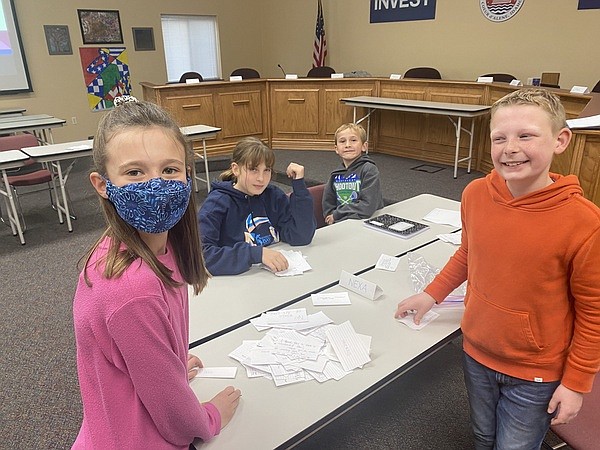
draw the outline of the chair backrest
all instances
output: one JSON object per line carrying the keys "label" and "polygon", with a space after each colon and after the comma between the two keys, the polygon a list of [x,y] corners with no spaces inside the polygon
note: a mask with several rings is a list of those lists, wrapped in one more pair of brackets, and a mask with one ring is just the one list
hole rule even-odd
{"label": "chair backrest", "polygon": [[591,91],[592,92],[596,93],[600,93],[600,81],[598,81]]}
{"label": "chair backrest", "polygon": [[39,142],[35,136],[31,134],[15,134],[17,135],[0,136],[0,151],[13,150],[19,150],[26,147],[31,147],[38,146]]}
{"label": "chair backrest", "polygon": [[592,450],[597,449],[600,442],[600,428],[598,425],[598,419],[600,416],[600,376],[596,375],[591,393],[584,395],[583,405],[576,418],[567,424],[551,426],[552,432],[574,449],[583,450]]}
{"label": "chair backrest", "polygon": [[482,75],[482,77],[492,77],[495,83],[496,82],[501,82],[510,83],[511,81],[516,79],[516,77],[510,74],[502,73],[492,73],[490,74]]}
{"label": "chair backrest", "polygon": [[404,78],[412,78],[433,79],[442,79],[441,73],[437,69],[429,67],[418,67],[414,68],[408,69],[404,75]]}
{"label": "chair backrest", "polygon": [[241,76],[243,80],[244,79],[251,79],[260,78],[260,75],[258,71],[252,68],[238,68],[233,71],[230,76]]}
{"label": "chair backrest", "polygon": [[196,72],[186,72],[179,78],[179,83],[184,83],[189,79],[198,79],[199,81],[203,81],[203,79],[202,75]]}
{"label": "chair backrest", "polygon": [[328,66],[321,66],[317,67],[314,67],[309,70],[307,74],[307,77],[312,78],[327,78],[331,77],[331,74],[336,73],[334,69]]}
{"label": "chair backrest", "polygon": [[313,212],[316,220],[317,228],[320,228],[326,225],[323,214],[322,203],[323,193],[325,184],[321,184],[315,186],[307,187],[313,199]]}

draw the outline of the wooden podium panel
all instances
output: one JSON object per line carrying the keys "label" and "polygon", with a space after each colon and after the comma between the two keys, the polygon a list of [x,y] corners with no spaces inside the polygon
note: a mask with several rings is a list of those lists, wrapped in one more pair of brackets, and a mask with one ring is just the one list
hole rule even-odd
{"label": "wooden podium panel", "polygon": [[262,117],[263,104],[260,90],[243,92],[222,92],[216,94],[217,98],[215,104],[218,110],[218,116],[228,119],[223,121],[222,134],[222,139],[233,138],[238,139],[242,137],[253,135],[262,135],[264,131]]}

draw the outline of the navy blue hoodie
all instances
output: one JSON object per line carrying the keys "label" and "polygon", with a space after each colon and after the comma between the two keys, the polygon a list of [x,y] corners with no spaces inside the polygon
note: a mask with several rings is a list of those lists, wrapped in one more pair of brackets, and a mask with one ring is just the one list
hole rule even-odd
{"label": "navy blue hoodie", "polygon": [[289,198],[281,189],[269,184],[260,195],[250,196],[234,188],[231,181],[212,183],[212,190],[202,205],[198,215],[199,227],[206,266],[212,275],[232,275],[248,271],[251,265],[262,262],[262,247],[281,241],[294,245],[306,245],[310,243],[317,227],[313,211],[313,201],[303,179],[292,180],[293,192]]}

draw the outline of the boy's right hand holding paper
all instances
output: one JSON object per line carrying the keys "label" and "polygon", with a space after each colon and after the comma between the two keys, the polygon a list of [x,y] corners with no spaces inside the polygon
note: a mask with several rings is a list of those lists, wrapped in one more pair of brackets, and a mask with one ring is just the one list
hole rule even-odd
{"label": "boy's right hand holding paper", "polygon": [[410,312],[415,312],[414,321],[415,324],[419,325],[421,320],[426,313],[437,303],[433,297],[425,292],[422,292],[408,297],[399,303],[397,310],[394,316],[396,318],[405,318]]}

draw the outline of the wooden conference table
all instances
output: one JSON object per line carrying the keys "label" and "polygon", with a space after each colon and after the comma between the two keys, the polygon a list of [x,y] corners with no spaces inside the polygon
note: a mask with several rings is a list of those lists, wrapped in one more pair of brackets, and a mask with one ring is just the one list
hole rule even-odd
{"label": "wooden conference table", "polygon": [[0,169],[2,173],[2,178],[3,184],[1,189],[0,187],[0,194],[4,196],[8,219],[13,235],[18,235],[21,244],[25,244],[22,227],[18,217],[17,211],[11,187],[8,180],[7,170],[22,167],[29,158],[29,156],[19,150],[9,150],[0,152]]}
{"label": "wooden conference table", "polygon": [[[206,401],[229,384],[241,389],[243,395],[237,411],[229,425],[209,444],[198,440],[193,443],[198,449],[289,448],[334,420],[360,402],[396,379],[460,334],[461,307],[440,307],[436,309],[440,316],[421,331],[414,331],[392,318],[398,302],[413,293],[411,284],[406,255],[403,255],[396,272],[369,269],[360,276],[375,283],[383,289],[384,294],[377,300],[371,301],[350,292],[351,305],[343,306],[314,307],[309,296],[293,304],[293,308],[306,307],[308,314],[321,310],[337,324],[349,320],[356,332],[371,336],[371,362],[338,381],[330,380],[321,384],[315,381],[307,381],[278,387],[270,380],[263,378],[248,378],[241,366],[235,379],[196,379],[190,384],[200,400]],[[205,367],[240,366],[227,355],[246,340],[259,340],[265,335],[249,324],[210,340],[191,350],[203,360]],[[441,267],[454,252],[456,247],[438,240],[417,248],[417,252],[434,266]],[[245,290],[259,289],[263,293],[278,289],[285,298],[285,290],[270,284],[254,283]],[[382,233],[364,229],[365,247],[375,243]],[[241,299],[230,296],[222,302],[234,302],[233,310]],[[343,292],[344,288],[333,286],[322,292]],[[375,264],[375,259],[365,260],[363,264]],[[211,316],[206,314],[203,319],[210,322]]]}
{"label": "wooden conference table", "polygon": [[[407,240],[365,228],[361,220],[347,220],[317,230],[311,244],[307,246],[293,247],[283,243],[278,244],[272,248],[301,251],[313,269],[300,276],[286,277],[277,277],[267,270],[254,265],[247,273],[231,276],[217,276],[210,279],[207,287],[197,297],[190,292],[190,321],[189,340],[191,348],[242,325],[249,319],[269,310],[280,309],[309,295],[337,284],[342,270],[354,274],[358,274],[373,267],[382,253],[396,256],[437,240],[436,234],[455,232],[456,227],[429,223],[430,229]],[[460,202],[428,194],[422,194],[383,208],[379,213],[390,213],[411,220],[423,222],[422,218],[434,208],[458,210]]]}
{"label": "wooden conference table", "polygon": [[[454,171],[453,175],[456,180],[457,176],[458,164],[468,160],[468,167],[467,172],[471,173],[471,164],[473,156],[473,143],[475,118],[481,116],[485,115],[489,112],[490,106],[417,100],[364,96],[359,96],[350,98],[341,98],[342,102],[354,108],[353,115],[353,123],[359,123],[365,119],[368,119],[367,132],[367,137],[370,129],[370,117],[373,112],[380,109],[425,114],[442,115],[447,116],[455,127],[456,138],[454,162]],[[462,130],[469,135],[469,149],[468,156],[463,158],[459,159],[460,142]],[[366,108],[368,112],[365,116],[357,120],[357,107]],[[471,125],[470,130],[462,127],[462,118],[467,118],[471,119]]]}

